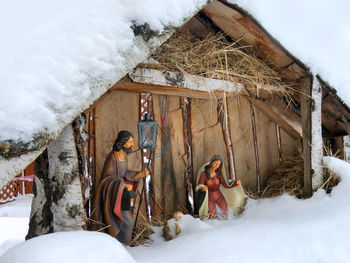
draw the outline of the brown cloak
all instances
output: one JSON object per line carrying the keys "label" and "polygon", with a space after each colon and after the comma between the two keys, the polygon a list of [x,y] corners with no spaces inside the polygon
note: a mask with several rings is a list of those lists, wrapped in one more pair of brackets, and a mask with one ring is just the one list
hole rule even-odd
{"label": "brown cloak", "polygon": [[98,189],[95,195],[92,213],[90,217],[90,230],[97,231],[103,231],[114,237],[118,235],[121,227],[123,218],[122,215],[121,206],[122,194],[126,183],[133,185],[133,190],[136,192],[138,181],[135,177],[138,172],[126,170],[124,175],[120,175],[120,165],[118,156],[116,152],[112,151],[107,157],[103,168]]}

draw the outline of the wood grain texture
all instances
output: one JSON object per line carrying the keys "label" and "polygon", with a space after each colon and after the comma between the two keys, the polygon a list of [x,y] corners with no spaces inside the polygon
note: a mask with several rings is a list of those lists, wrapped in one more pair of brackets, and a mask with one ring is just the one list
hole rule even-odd
{"label": "wood grain texture", "polygon": [[[111,150],[119,131],[124,130],[130,131],[134,136],[134,143],[135,145],[133,149],[138,149],[138,139],[137,126],[139,115],[139,94],[135,93],[118,91],[118,92],[109,93],[109,95],[104,97],[99,103],[95,105],[95,114],[96,150],[96,182],[98,183],[105,159]],[[138,151],[128,155],[128,165],[130,170],[141,170],[141,160],[139,151]]]}
{"label": "wood grain texture", "polygon": [[261,111],[255,107],[254,108],[256,119],[257,138],[258,144],[259,162],[261,182],[262,185],[268,177],[270,177],[273,169],[279,165],[279,161],[278,144],[276,130],[276,124],[272,121]]}
{"label": "wood grain texture", "polygon": [[249,102],[245,98],[241,97],[233,97],[227,99],[229,119],[230,124],[232,145],[235,158],[235,168],[236,166],[237,179],[241,180],[244,188],[254,190],[256,187],[256,170],[254,146],[252,130],[252,124],[251,119]]}

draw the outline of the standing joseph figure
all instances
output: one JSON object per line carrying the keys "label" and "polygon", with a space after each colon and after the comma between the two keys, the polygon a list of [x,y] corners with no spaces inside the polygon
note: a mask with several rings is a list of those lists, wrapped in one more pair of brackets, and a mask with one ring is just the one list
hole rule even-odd
{"label": "standing joseph figure", "polygon": [[113,150],[109,153],[105,161],[100,180],[99,186],[95,196],[91,219],[90,229],[95,231],[103,229],[103,231],[118,239],[123,244],[128,245],[131,241],[133,224],[132,219],[132,207],[130,207],[130,198],[136,191],[140,178],[150,175],[148,171],[139,172],[133,171],[129,171],[127,168],[127,156],[131,151],[134,144],[133,135],[127,131],[120,131],[113,146]]}

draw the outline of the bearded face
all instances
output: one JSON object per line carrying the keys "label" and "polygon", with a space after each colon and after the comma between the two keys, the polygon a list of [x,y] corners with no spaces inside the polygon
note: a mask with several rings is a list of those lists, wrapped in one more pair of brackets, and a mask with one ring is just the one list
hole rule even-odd
{"label": "bearded face", "polygon": [[133,137],[130,137],[126,143],[121,147],[122,149],[122,151],[123,149],[125,153],[130,154],[132,152],[132,148],[134,145],[134,141]]}
{"label": "bearded face", "polygon": [[123,151],[127,154],[130,154],[132,151],[132,146],[128,148],[125,148],[125,146],[123,146],[121,147]]}
{"label": "bearded face", "polygon": [[134,140],[133,136],[130,132],[126,131],[120,131],[118,134],[118,136],[114,143],[113,147],[113,151],[119,152],[121,150],[128,154],[132,152],[132,148],[134,145]]}

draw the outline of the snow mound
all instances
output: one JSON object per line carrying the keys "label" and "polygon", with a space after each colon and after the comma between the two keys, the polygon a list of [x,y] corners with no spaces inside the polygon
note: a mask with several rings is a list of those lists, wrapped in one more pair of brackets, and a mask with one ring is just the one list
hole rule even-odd
{"label": "snow mound", "polygon": [[181,235],[166,243],[161,236],[161,231],[157,231],[151,236],[153,243],[149,246],[143,246],[128,248],[128,250],[138,262],[152,263],[157,262],[201,262],[251,262],[268,263],[272,262],[295,263],[313,263],[322,262],[326,263],[341,262],[346,263],[350,262],[350,223],[349,219],[350,211],[349,195],[350,191],[350,164],[332,157],[325,157],[323,162],[341,178],[341,182],[328,195],[323,189],[319,189],[310,199],[302,200],[286,194],[278,197],[260,200],[249,199],[243,214],[228,220],[210,220],[205,222],[192,218],[188,215],[183,218]]}
{"label": "snow mound", "polygon": [[31,204],[33,198],[33,194],[29,194],[25,195],[21,195],[16,198],[15,202],[11,202],[1,205],[0,206],[0,217],[24,218],[28,218],[30,216]]}
{"label": "snow mound", "polygon": [[0,258],[0,263],[20,263],[24,262],[29,263],[60,263],[64,262],[85,263],[111,262],[126,263],[134,263],[136,262],[123,246],[123,245],[109,235],[103,233],[83,231],[75,231],[71,232],[62,232],[44,235],[21,243],[5,252]]}

